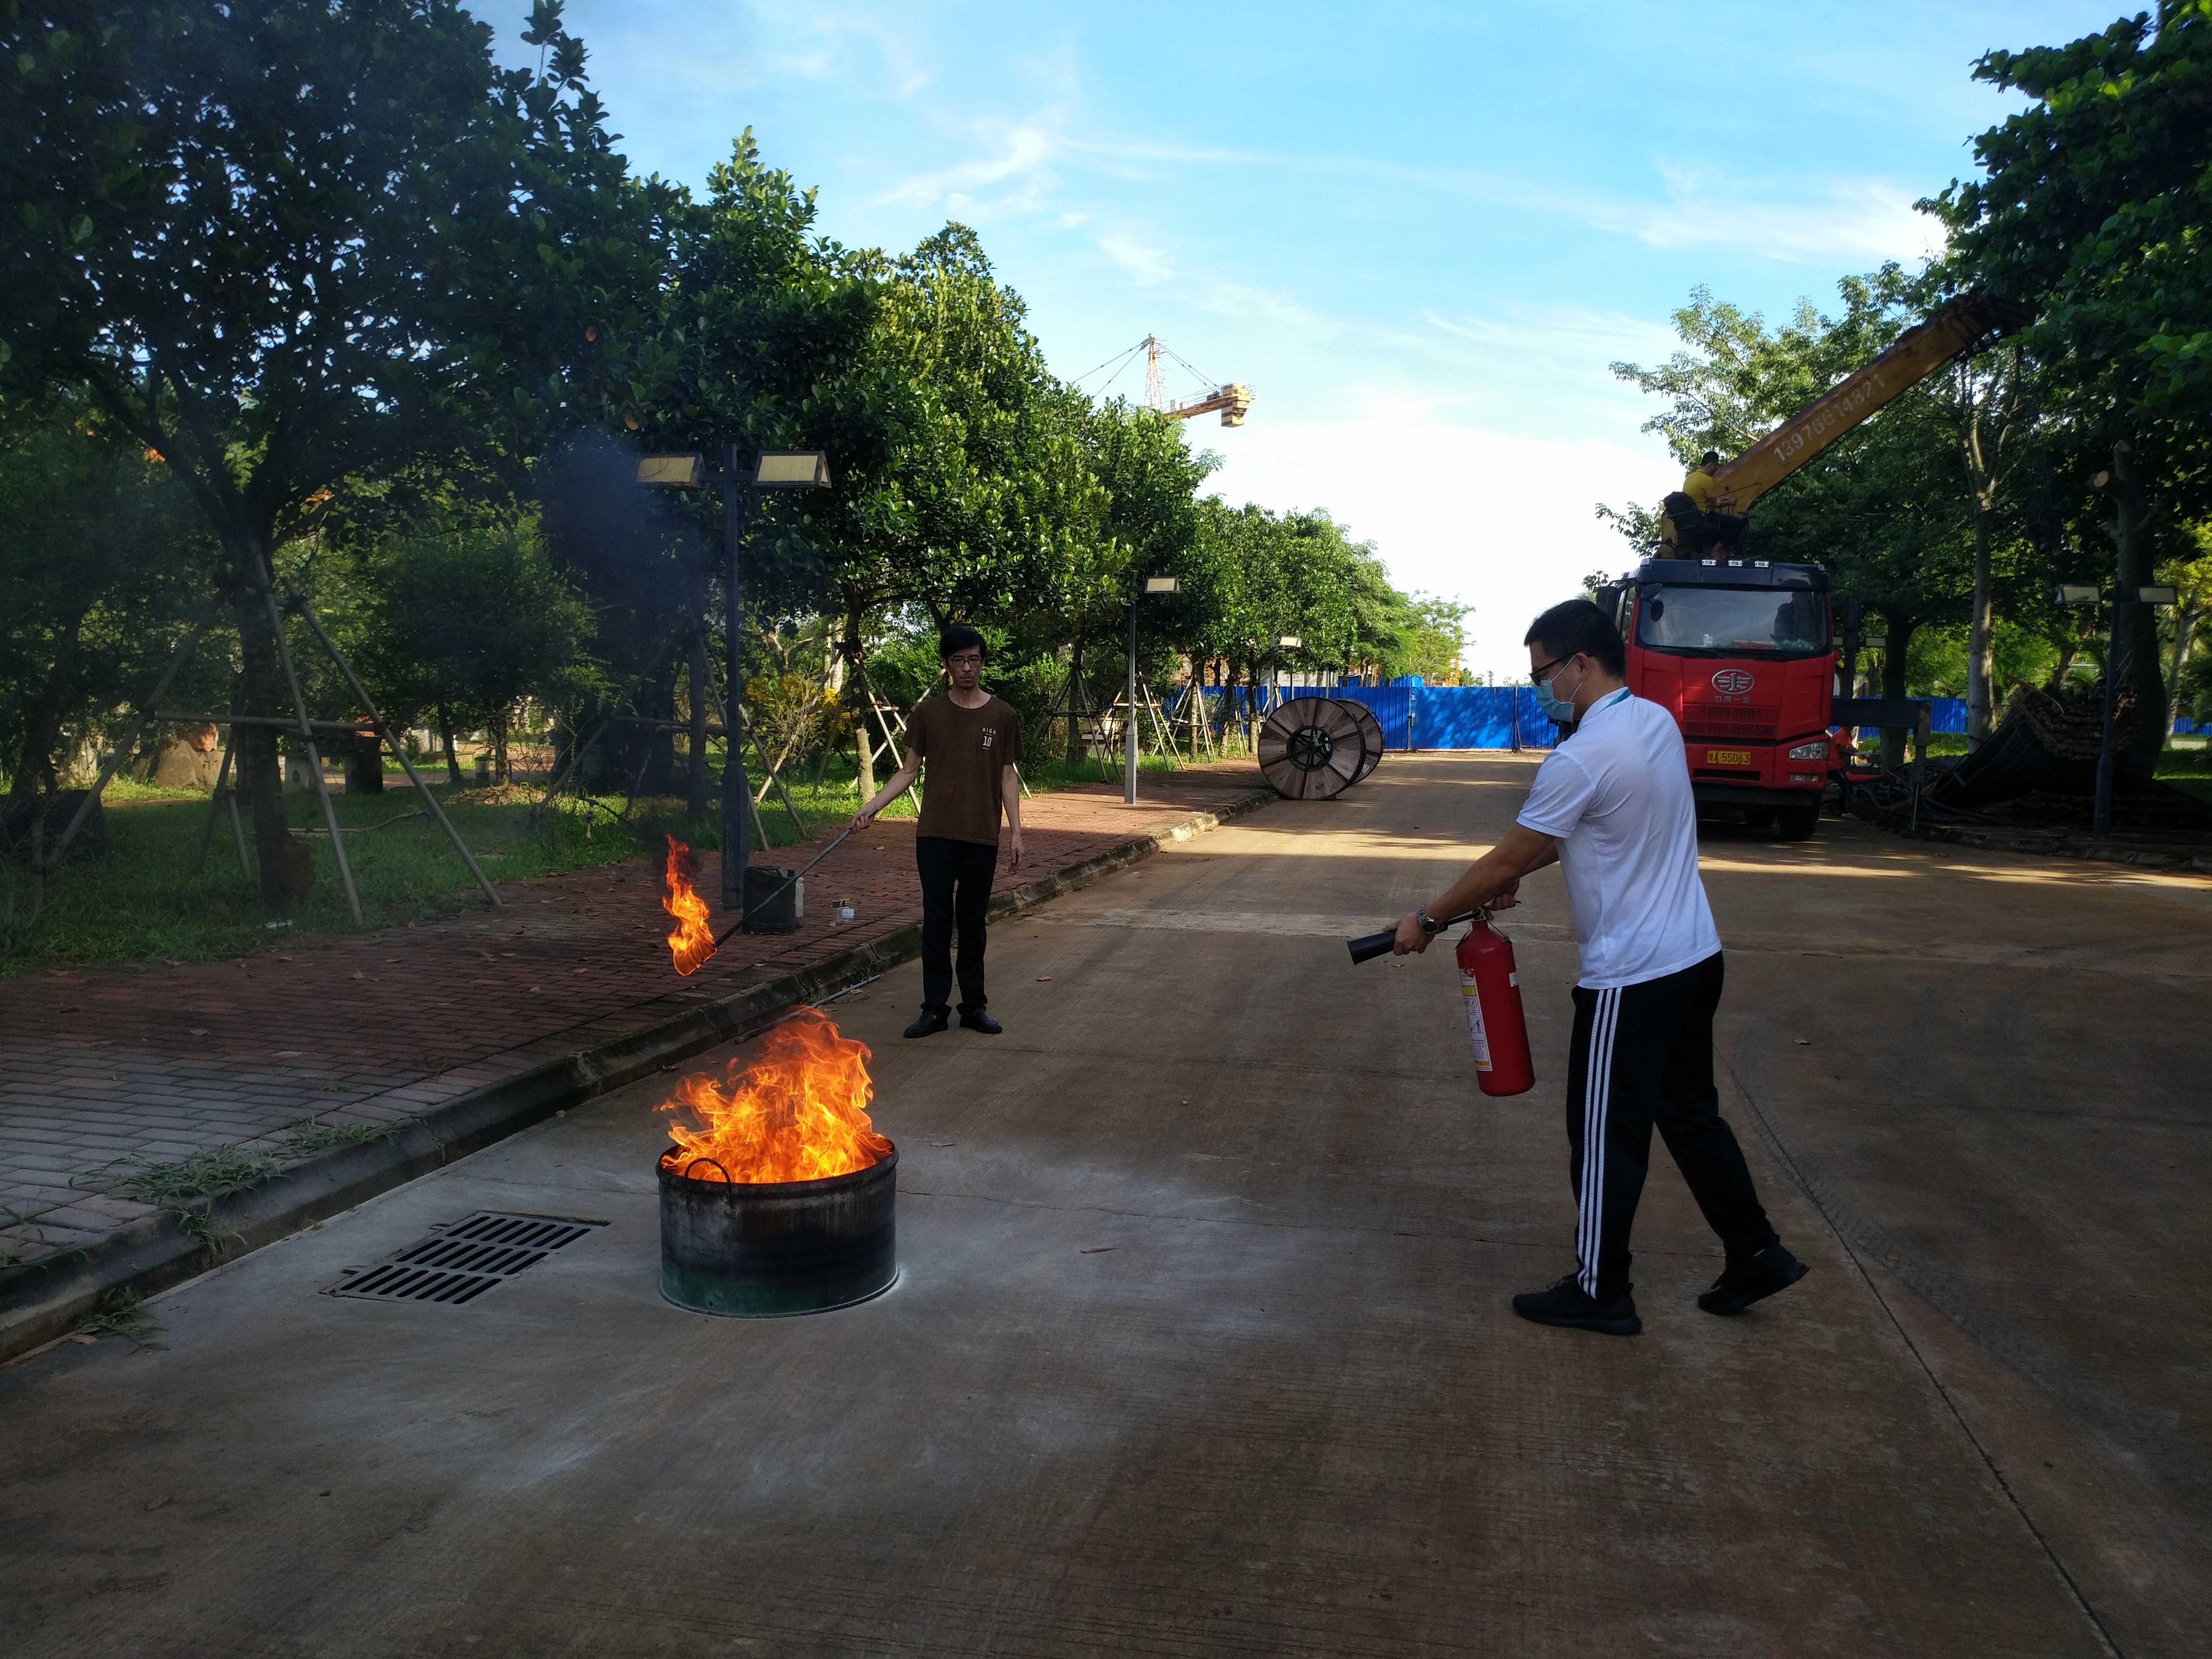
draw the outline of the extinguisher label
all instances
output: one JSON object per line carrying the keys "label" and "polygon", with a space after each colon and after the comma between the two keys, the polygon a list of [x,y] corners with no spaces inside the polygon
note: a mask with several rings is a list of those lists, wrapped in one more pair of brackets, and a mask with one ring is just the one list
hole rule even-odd
{"label": "extinguisher label", "polygon": [[1471,975],[1462,974],[1463,1000],[1477,1071],[1485,1073],[1492,1069],[1492,1056],[1485,1025],[1477,981]]}

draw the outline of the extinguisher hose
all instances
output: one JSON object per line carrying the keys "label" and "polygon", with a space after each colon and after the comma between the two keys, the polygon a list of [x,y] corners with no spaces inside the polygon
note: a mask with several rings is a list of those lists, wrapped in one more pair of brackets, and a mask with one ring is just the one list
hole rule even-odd
{"label": "extinguisher hose", "polygon": [[[1347,939],[1346,943],[1352,963],[1357,964],[1391,952],[1396,938],[1395,926],[1373,933]],[[1489,914],[1486,908],[1479,908],[1445,920],[1441,926],[1444,929],[1468,921],[1486,921]]]}

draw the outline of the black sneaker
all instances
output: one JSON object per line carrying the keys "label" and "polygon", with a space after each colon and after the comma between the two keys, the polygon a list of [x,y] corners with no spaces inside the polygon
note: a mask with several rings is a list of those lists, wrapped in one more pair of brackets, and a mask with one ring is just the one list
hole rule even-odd
{"label": "black sneaker", "polygon": [[1778,1242],[1753,1256],[1729,1263],[1713,1285],[1697,1298],[1700,1310],[1720,1316],[1741,1314],[1755,1303],[1798,1282],[1810,1271],[1808,1265],[1796,1259]]}
{"label": "black sneaker", "polygon": [[959,1022],[963,1027],[988,1035],[1001,1034],[1003,1026],[984,1008],[963,1009]]}
{"label": "black sneaker", "polygon": [[917,1019],[906,1029],[903,1035],[908,1038],[919,1038],[945,1030],[949,1024],[948,1012],[924,1009]]}
{"label": "black sneaker", "polygon": [[1599,1302],[1581,1289],[1574,1274],[1568,1274],[1548,1290],[1516,1294],[1512,1300],[1513,1310],[1519,1316],[1541,1324],[1589,1330],[1606,1334],[1626,1336],[1640,1334],[1642,1327],[1628,1287],[1610,1301]]}

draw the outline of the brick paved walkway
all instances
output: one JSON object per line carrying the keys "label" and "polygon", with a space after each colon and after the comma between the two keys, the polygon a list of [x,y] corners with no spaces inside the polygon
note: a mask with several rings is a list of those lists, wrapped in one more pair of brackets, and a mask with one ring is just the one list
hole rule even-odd
{"label": "brick paved walkway", "polygon": [[[502,886],[503,908],[475,906],[450,919],[347,937],[303,937],[237,961],[53,971],[0,982],[0,1265],[81,1245],[153,1211],[116,1190],[136,1164],[172,1162],[204,1147],[238,1146],[282,1158],[289,1134],[303,1123],[391,1125],[561,1054],[602,1043],[909,925],[920,917],[909,821],[886,820],[850,840],[808,878],[806,925],[792,936],[739,936],[690,980],[672,971],[657,860]],[[1024,802],[1025,879],[1061,870],[1188,816],[1239,801],[1261,785],[1249,764],[1225,763],[1145,781],[1143,804],[1129,810],[1113,785],[1039,795]],[[719,891],[716,859],[703,856],[696,884],[703,894]],[[834,926],[833,899],[854,905],[854,923]],[[813,850],[793,848],[774,855],[793,868]]]}

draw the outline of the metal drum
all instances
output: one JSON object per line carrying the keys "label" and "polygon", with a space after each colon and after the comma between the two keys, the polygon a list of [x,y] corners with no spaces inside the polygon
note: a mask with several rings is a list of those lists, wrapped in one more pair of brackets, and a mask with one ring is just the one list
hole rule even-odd
{"label": "metal drum", "polygon": [[[895,1212],[896,1150],[867,1169],[825,1179],[784,1183],[735,1183],[711,1176],[701,1180],[672,1164],[673,1148],[659,1162],[663,1296],[678,1306],[709,1314],[744,1317],[771,1317],[823,1311],[866,1300],[890,1288],[896,1276]],[[701,1172],[712,1160],[695,1158],[687,1170]]]}

